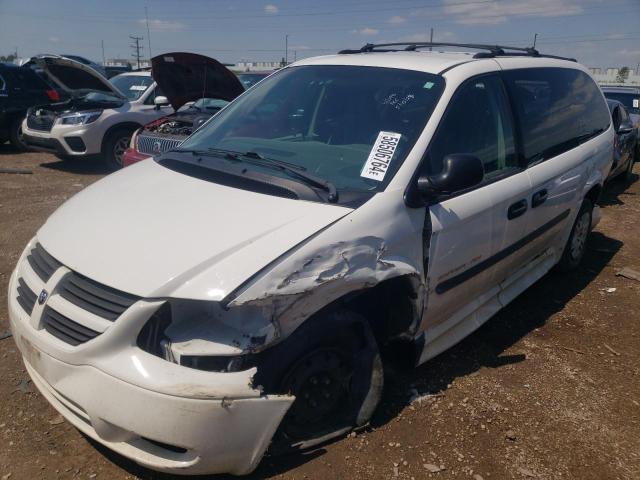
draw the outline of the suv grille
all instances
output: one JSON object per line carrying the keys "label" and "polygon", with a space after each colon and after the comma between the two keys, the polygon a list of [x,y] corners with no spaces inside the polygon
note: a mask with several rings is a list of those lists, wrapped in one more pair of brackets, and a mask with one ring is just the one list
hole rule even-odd
{"label": "suv grille", "polygon": [[[49,290],[50,294],[40,319],[40,326],[50,334],[68,344],[75,346],[86,342],[101,334],[131,306],[138,301],[139,297],[114,289],[72,271],[66,273],[59,284]],[[63,265],[53,257],[37,242],[25,259],[18,267],[18,277],[15,298],[20,307],[30,316],[39,296],[54,272]]]}
{"label": "suv grille", "polygon": [[29,129],[49,132],[53,125],[56,116],[50,115],[45,115],[37,116],[34,114],[29,114],[27,117],[27,125]]}
{"label": "suv grille", "polygon": [[166,138],[143,135],[142,134],[137,136],[137,150],[141,153],[152,155],[158,155],[172,149],[177,147],[182,143],[184,139]]}
{"label": "suv grille", "polygon": [[43,312],[42,323],[46,331],[67,343],[74,346],[84,343],[96,337],[100,333],[81,325],[54,310],[47,306]]}
{"label": "suv grille", "polygon": [[60,295],[71,303],[83,309],[108,320],[114,321],[126,310],[138,300],[138,297],[117,290],[98,283],[74,272],[65,277],[59,290]]}

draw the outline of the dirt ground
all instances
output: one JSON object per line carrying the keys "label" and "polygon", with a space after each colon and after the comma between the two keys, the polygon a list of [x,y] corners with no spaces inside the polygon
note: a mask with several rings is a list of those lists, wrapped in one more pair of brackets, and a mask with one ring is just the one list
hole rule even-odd
{"label": "dirt ground", "polygon": [[[357,479],[361,478],[438,479],[640,479],[640,282],[615,275],[625,265],[640,271],[640,182],[627,183],[615,181],[609,186],[602,202],[603,220],[591,237],[583,266],[571,275],[549,274],[459,345],[417,369],[396,372],[387,379],[386,395],[369,428],[303,455],[265,458],[252,478],[305,479]],[[12,338],[0,340],[0,476],[2,480],[47,478],[162,479],[170,478],[144,469],[87,440],[50,407],[30,383]],[[96,162],[63,163],[51,155],[32,153],[14,154],[6,144],[0,147],[0,168],[25,168],[33,171],[30,175],[0,174],[0,338],[8,331],[6,297],[8,279],[24,246],[50,214],[68,198],[106,173]]]}

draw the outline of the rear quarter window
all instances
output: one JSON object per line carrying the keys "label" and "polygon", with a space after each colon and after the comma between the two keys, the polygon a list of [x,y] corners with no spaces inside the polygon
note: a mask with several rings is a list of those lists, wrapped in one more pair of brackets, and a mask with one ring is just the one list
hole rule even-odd
{"label": "rear quarter window", "polygon": [[528,163],[533,163],[553,157],[571,149],[606,130],[610,124],[610,113],[602,94],[593,80],[586,74],[579,70],[560,68],[537,68],[505,71],[505,80],[515,104],[515,112],[521,133],[524,154]]}

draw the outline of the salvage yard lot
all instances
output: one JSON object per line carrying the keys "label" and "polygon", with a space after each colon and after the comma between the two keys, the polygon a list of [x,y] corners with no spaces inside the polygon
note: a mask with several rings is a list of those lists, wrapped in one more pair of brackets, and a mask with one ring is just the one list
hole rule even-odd
{"label": "salvage yard lot", "polygon": [[[640,479],[640,282],[615,274],[625,266],[640,272],[640,180],[629,185],[617,180],[608,187],[602,202],[603,219],[591,237],[583,266],[569,275],[549,274],[463,342],[417,369],[396,369],[388,375],[386,394],[369,428],[303,455],[265,458],[251,478],[314,479],[380,478],[497,479]],[[89,441],[56,414],[31,383],[11,338],[0,340],[0,479],[44,478],[161,479],[169,477],[146,470]],[[32,169],[32,175],[0,174],[0,338],[9,330],[6,306],[7,282],[23,248],[47,217],[66,199],[106,174],[98,162],[62,162],[50,155],[37,153],[14,154],[8,145],[0,146],[0,168]],[[230,432],[210,432],[214,435],[225,435]]]}

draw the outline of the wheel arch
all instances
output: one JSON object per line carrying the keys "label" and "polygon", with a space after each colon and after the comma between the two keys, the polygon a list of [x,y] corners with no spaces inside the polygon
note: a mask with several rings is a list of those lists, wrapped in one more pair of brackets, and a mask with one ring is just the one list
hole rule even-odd
{"label": "wheel arch", "polygon": [[106,141],[112,133],[118,130],[122,129],[126,129],[131,131],[132,133],[139,128],[143,126],[136,122],[131,121],[127,121],[123,122],[116,123],[110,126],[105,132],[102,139],[101,146],[101,151],[104,151]]}

